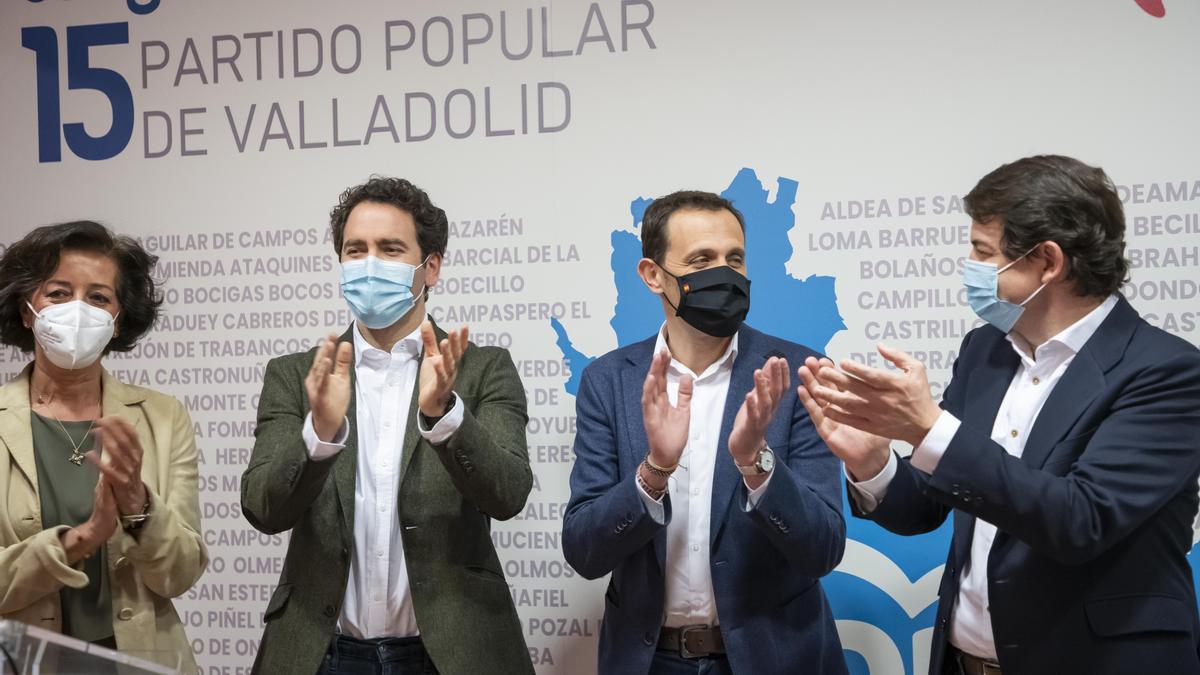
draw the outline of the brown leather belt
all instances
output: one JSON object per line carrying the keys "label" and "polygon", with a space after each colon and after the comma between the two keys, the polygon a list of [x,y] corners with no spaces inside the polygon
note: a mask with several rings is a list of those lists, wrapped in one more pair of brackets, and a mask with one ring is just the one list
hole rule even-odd
{"label": "brown leather belt", "polygon": [[719,626],[697,625],[678,627],[662,627],[657,647],[663,650],[678,651],[683,658],[695,658],[706,657],[714,654],[725,655],[725,647]]}
{"label": "brown leather belt", "polygon": [[996,662],[976,657],[961,651],[951,646],[947,657],[955,660],[960,670],[963,675],[1002,675],[1000,665]]}

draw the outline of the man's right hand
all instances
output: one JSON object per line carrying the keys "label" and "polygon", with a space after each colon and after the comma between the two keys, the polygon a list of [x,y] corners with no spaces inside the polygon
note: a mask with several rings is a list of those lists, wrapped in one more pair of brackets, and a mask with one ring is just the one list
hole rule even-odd
{"label": "man's right hand", "polygon": [[665,350],[655,354],[644,384],[642,398],[642,409],[651,462],[660,467],[674,467],[678,463],[688,439],[690,420],[690,404],[693,391],[693,381],[689,375],[684,375],[680,379],[676,406],[670,403],[667,390],[667,369],[670,359],[669,353]]}
{"label": "man's right hand", "polygon": [[844,462],[848,471],[855,481],[861,482],[875,478],[886,466],[891,452],[889,439],[866,432],[836,421],[826,414],[826,409],[831,407],[830,402],[818,398],[817,390],[821,385],[836,387],[833,383],[819,381],[818,376],[822,367],[833,368],[831,360],[809,357],[804,365],[797,370],[802,383],[796,390],[819,434],[834,454]]}
{"label": "man's right hand", "polygon": [[331,334],[322,343],[305,380],[305,387],[312,415],[314,430],[321,442],[331,442],[339,431],[346,416],[351,392],[350,381],[350,370],[353,353],[352,342],[338,343],[338,336]]}

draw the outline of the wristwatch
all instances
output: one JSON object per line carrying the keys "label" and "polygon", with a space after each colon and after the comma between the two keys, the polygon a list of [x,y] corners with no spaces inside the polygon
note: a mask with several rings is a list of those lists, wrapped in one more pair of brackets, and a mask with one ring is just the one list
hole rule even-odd
{"label": "wristwatch", "polygon": [[427,429],[431,429],[435,425],[447,414],[453,409],[457,401],[457,397],[455,393],[451,392],[447,401],[444,411],[441,415],[434,417],[427,416],[418,410],[422,422]]}
{"label": "wristwatch", "polygon": [[753,476],[765,474],[771,472],[774,466],[775,459],[773,451],[769,447],[765,445],[759,452],[755,461],[749,465],[736,465],[740,473],[744,476]]}
{"label": "wristwatch", "polygon": [[138,531],[144,526],[146,521],[150,519],[151,515],[149,511],[151,505],[149,499],[147,499],[140,514],[124,515],[119,517],[123,528],[127,532],[132,533]]}

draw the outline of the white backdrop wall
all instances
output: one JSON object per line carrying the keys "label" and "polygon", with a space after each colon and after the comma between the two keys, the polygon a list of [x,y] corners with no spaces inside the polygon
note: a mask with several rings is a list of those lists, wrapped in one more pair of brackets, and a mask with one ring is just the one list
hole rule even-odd
{"label": "white backdrop wall", "polygon": [[[258,535],[240,516],[237,481],[249,455],[263,365],[274,356],[304,349],[350,320],[340,296],[326,217],[339,192],[375,173],[405,176],[427,189],[453,222],[446,276],[429,304],[443,326],[469,325],[477,341],[511,349],[530,399],[529,449],[537,481],[525,513],[493,530],[539,673],[592,673],[604,583],[579,579],[562,561],[559,535],[571,461],[575,383],[586,359],[653,333],[658,311],[632,277],[638,219],[647,199],[684,187],[724,191],[747,214],[754,325],[840,357],[870,358],[878,340],[915,352],[929,364],[935,392],[945,385],[961,336],[976,323],[959,289],[968,225],[959,197],[999,163],[1033,153],[1066,153],[1107,168],[1127,206],[1133,278],[1123,291],[1150,322],[1200,343],[1200,138],[1194,122],[1200,105],[1200,3],[1144,0],[971,2],[688,2],[676,0],[378,2],[111,0],[9,0],[0,11],[2,249],[36,225],[90,217],[139,238],[159,256],[168,300],[161,323],[139,349],[105,362],[123,379],[179,396],[194,418],[201,458],[203,527],[214,560],[203,580],[178,603],[204,673],[246,673],[257,649],[262,613],[280,569],[286,537]],[[853,673],[922,673],[948,530],[906,540],[850,518],[846,561],[826,582]],[[11,379],[28,357],[0,349],[0,377]]]}

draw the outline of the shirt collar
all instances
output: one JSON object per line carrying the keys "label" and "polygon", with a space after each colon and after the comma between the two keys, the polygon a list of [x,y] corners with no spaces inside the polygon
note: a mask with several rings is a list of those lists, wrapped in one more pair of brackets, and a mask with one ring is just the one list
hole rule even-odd
{"label": "shirt collar", "polygon": [[[684,365],[672,356],[670,367],[680,373],[691,374],[695,380],[701,380],[722,369],[731,368],[733,363],[737,356],[739,345],[739,333],[734,333],[729,345],[724,353],[702,373],[698,375],[692,372]],[[654,350],[655,355],[661,351],[670,351],[666,338],[666,322],[664,322],[658,332]]]}
{"label": "shirt collar", "polygon": [[352,332],[355,352],[355,367],[364,366],[374,369],[386,368],[391,362],[394,357],[403,360],[418,358],[421,352],[422,342],[419,327],[396,343],[390,353],[379,349],[369,344],[360,332],[360,327],[356,321]]}
{"label": "shirt collar", "polygon": [[[1108,297],[1098,306],[1086,315],[1057,334],[1038,347],[1035,353],[1039,361],[1044,354],[1064,349],[1072,356],[1078,353],[1093,335],[1115,307],[1118,299],[1114,293]],[[1007,338],[1022,359],[1028,361],[1027,343],[1015,340],[1012,334],[1008,334]]]}

